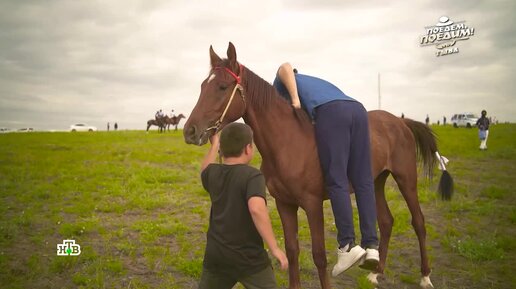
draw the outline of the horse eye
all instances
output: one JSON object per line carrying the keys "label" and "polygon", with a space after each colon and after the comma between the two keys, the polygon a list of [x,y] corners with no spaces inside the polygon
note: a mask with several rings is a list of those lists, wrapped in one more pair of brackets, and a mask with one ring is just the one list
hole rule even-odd
{"label": "horse eye", "polygon": [[227,89],[228,86],[223,84],[221,84],[220,86],[219,84],[219,89],[223,91]]}

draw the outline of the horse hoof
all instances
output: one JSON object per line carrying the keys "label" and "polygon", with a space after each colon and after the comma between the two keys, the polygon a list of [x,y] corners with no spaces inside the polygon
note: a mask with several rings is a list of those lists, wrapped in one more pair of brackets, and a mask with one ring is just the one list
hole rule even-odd
{"label": "horse hoof", "polygon": [[367,277],[367,278],[372,284],[377,285],[378,285],[378,275],[379,275],[378,273],[370,272]]}
{"label": "horse hoof", "polygon": [[422,276],[420,284],[421,288],[426,289],[433,289],[434,287],[429,277],[430,276]]}

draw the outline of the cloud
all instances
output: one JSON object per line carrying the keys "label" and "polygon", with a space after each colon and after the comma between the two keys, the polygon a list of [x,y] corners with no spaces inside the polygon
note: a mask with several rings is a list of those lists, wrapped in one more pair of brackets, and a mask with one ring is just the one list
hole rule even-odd
{"label": "cloud", "polygon": [[[359,100],[370,110],[378,107],[378,72],[381,76],[382,109],[423,120],[427,113],[432,116],[449,115],[466,110],[476,112],[485,108],[500,119],[515,121],[512,96],[515,92],[515,20],[510,13],[516,9],[514,1],[420,1],[416,3],[400,1],[259,1],[223,1],[215,6],[197,1],[46,1],[30,1],[2,1],[0,7],[0,126],[30,126],[38,128],[66,128],[73,122],[85,121],[102,128],[106,122],[118,121],[124,128],[140,128],[160,108],[188,114],[196,103],[201,82],[207,75],[209,67],[208,49],[211,44],[220,55],[224,55],[229,41],[236,45],[239,60],[265,79],[272,80],[280,63],[290,61],[301,71],[328,79]],[[434,56],[435,47],[419,47],[418,37],[425,32],[424,27],[436,23],[443,14],[457,21],[463,20],[477,30],[471,39],[460,43],[458,54],[438,58]]]}

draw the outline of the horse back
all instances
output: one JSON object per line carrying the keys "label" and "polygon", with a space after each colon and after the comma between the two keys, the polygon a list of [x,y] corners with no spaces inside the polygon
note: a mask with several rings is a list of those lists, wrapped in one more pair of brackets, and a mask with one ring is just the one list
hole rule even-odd
{"label": "horse back", "polygon": [[381,173],[386,170],[392,172],[397,170],[401,166],[416,164],[416,145],[414,137],[409,127],[399,118],[388,112],[380,110],[368,111],[369,129],[370,133],[371,151],[373,178],[375,178]]}

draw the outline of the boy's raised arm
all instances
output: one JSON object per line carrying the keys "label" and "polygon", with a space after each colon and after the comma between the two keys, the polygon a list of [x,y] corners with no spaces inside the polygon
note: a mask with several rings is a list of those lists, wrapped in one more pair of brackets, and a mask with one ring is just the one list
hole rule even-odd
{"label": "boy's raised arm", "polygon": [[265,201],[262,197],[255,196],[248,199],[248,204],[249,210],[252,217],[254,223],[259,233],[271,251],[272,255],[280,262],[281,269],[286,270],[288,267],[288,260],[285,254],[279,247],[275,238]]}
{"label": "boy's raised arm", "polygon": [[210,137],[211,146],[208,152],[204,158],[201,164],[201,172],[210,164],[216,162],[216,158],[218,154],[219,148],[219,140],[220,136],[219,133],[216,133]]}

